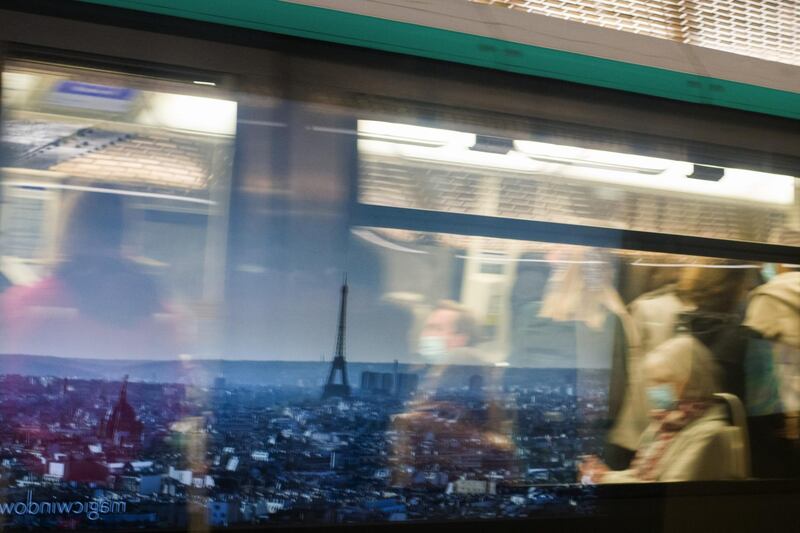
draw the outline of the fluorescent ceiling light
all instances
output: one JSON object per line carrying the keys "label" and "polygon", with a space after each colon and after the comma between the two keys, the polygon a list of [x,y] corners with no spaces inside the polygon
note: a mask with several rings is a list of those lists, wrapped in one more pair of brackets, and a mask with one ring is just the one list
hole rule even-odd
{"label": "fluorescent ceiling light", "polygon": [[718,182],[688,178],[694,171],[694,163],[530,141],[514,141],[514,150],[504,154],[487,153],[468,149],[474,144],[475,136],[447,130],[369,121],[359,121],[359,152],[372,155],[468,167],[476,170],[483,169],[518,173],[541,178],[560,178],[652,190],[782,205],[792,205],[795,200],[795,177],[728,168]]}
{"label": "fluorescent ceiling light", "polygon": [[366,120],[358,120],[358,134],[364,138],[374,138],[404,143],[440,146],[458,146],[467,148],[473,146],[476,141],[476,135],[474,134],[442,129],[386,122]]}
{"label": "fluorescent ceiling light", "polygon": [[31,74],[9,71],[4,71],[1,78],[2,94],[2,101],[4,106],[13,106],[21,103],[34,87],[37,81],[37,77]]}
{"label": "fluorescent ceiling light", "polygon": [[226,135],[234,135],[236,128],[237,105],[235,101],[168,93],[157,93],[152,95],[149,112],[146,117],[142,117],[143,122],[161,127],[207,133]]}
{"label": "fluorescent ceiling light", "polygon": [[657,174],[665,171],[676,163],[670,160],[636,155],[612,152],[539,142],[515,140],[513,145],[516,150],[537,160],[562,163],[570,163],[583,166],[590,166],[594,164],[600,167],[605,167],[617,170]]}
{"label": "fluorescent ceiling light", "polygon": [[27,73],[8,71],[4,71],[2,74],[2,88],[5,90],[29,90],[34,86],[37,80],[36,76]]}

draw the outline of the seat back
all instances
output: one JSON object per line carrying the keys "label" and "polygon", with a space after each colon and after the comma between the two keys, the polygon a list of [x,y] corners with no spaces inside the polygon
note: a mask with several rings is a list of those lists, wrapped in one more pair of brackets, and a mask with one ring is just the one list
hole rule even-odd
{"label": "seat back", "polygon": [[726,405],[731,426],[725,429],[725,437],[729,444],[731,452],[731,458],[736,477],[743,479],[751,478],[751,460],[748,430],[746,412],[741,400],[735,395],[727,393],[718,393],[714,395],[722,404]]}

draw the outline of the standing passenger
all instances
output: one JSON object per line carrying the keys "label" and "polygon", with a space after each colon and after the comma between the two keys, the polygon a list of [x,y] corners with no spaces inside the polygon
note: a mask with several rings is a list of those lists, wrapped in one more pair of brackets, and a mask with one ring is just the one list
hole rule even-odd
{"label": "standing passenger", "polygon": [[751,338],[747,355],[747,383],[749,424],[753,454],[753,472],[758,477],[797,477],[800,473],[800,267],[781,265],[777,269],[777,276],[751,292],[744,322],[759,338]]}
{"label": "standing passenger", "polygon": [[744,366],[749,334],[741,325],[743,317],[742,310],[750,281],[752,271],[743,265],[733,264],[709,264],[690,267],[683,272],[678,283],[678,295],[685,302],[692,306],[693,310],[680,314],[678,329],[687,331],[693,335],[710,349],[720,370],[720,391],[734,394],[744,401],[746,395]]}

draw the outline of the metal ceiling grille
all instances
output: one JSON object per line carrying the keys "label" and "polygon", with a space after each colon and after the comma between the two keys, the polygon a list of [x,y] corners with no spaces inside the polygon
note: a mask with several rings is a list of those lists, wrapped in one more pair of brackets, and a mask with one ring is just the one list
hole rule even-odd
{"label": "metal ceiling grille", "polygon": [[468,0],[478,3],[581,22],[670,40],[800,66],[800,0]]}
{"label": "metal ceiling grille", "polygon": [[558,177],[534,176],[457,165],[421,163],[404,159],[361,153],[360,158],[359,200],[364,204],[435,211],[594,226],[742,241],[800,245],[800,232],[787,232],[791,208],[773,208],[754,204],[750,205],[711,198],[666,195],[660,192],[638,191],[599,183],[585,184]]}

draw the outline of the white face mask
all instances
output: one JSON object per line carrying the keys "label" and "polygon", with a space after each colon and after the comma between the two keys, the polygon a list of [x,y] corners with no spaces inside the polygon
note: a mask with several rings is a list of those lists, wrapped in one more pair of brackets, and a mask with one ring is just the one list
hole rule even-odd
{"label": "white face mask", "polygon": [[427,360],[432,361],[437,361],[444,357],[447,353],[446,339],[441,336],[424,336],[420,338],[418,349],[420,355]]}

